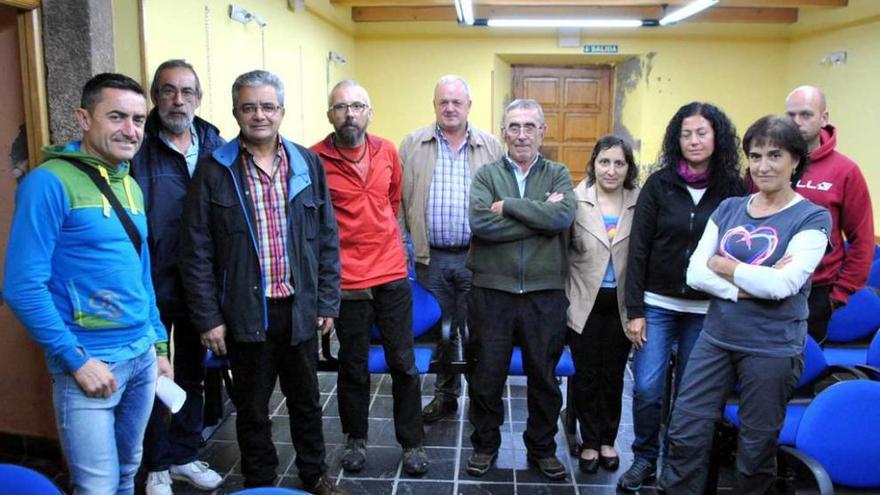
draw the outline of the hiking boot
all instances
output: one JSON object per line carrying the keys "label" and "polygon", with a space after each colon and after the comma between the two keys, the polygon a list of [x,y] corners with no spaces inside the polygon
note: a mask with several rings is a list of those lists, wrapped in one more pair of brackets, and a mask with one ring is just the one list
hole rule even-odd
{"label": "hiking boot", "polygon": [[366,439],[348,437],[341,459],[341,464],[344,470],[350,472],[358,472],[364,468],[366,461]]}
{"label": "hiking boot", "polygon": [[619,479],[617,485],[619,489],[628,492],[635,492],[641,489],[643,484],[656,481],[656,463],[640,458],[635,458],[631,466]]}

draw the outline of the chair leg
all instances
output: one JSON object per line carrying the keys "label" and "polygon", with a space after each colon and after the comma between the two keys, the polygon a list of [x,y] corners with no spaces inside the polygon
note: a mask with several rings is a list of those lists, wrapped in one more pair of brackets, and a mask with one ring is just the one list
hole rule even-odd
{"label": "chair leg", "polygon": [[563,424],[563,429],[570,455],[576,457],[580,455],[581,447],[578,435],[577,424],[577,411],[574,399],[574,393],[570,379],[566,376],[566,407],[561,413],[561,417]]}

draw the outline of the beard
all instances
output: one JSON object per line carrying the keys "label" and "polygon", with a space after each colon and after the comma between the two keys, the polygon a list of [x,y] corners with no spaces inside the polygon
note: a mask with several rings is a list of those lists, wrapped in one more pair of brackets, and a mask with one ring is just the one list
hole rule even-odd
{"label": "beard", "polygon": [[160,120],[164,128],[173,134],[179,135],[186,131],[192,124],[194,116],[173,112],[164,112],[160,111],[159,114]]}
{"label": "beard", "polygon": [[339,142],[342,146],[352,148],[357,146],[362,140],[365,134],[365,129],[358,127],[355,123],[348,122],[340,128],[336,130],[336,135]]}

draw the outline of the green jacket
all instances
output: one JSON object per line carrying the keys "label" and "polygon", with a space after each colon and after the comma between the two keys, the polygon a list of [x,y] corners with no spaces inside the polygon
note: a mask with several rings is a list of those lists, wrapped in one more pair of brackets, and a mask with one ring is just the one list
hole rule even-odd
{"label": "green jacket", "polygon": [[[539,157],[527,176],[524,198],[520,196],[515,176],[506,158],[485,165],[479,169],[471,184],[469,214],[472,238],[467,265],[473,272],[473,285],[513,293],[524,293],[542,290],[564,289],[568,267],[567,255],[569,230],[577,211],[570,173],[564,165]],[[502,216],[490,211],[493,202],[504,200]],[[558,202],[547,202],[546,198],[553,192],[563,193],[564,199]]]}

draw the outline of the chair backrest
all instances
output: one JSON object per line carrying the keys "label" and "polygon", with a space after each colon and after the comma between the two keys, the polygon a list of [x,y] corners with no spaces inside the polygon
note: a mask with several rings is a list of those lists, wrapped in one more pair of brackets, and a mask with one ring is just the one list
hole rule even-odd
{"label": "chair backrest", "polygon": [[[412,325],[413,337],[415,338],[425,334],[439,322],[441,317],[441,310],[439,304],[434,296],[415,279],[409,278],[412,293],[413,309]],[[375,340],[380,340],[381,336],[376,325],[374,323],[371,327],[371,337]]]}
{"label": "chair backrest", "polygon": [[880,258],[877,258],[875,254],[875,258],[872,264],[867,281],[868,286],[876,288],[880,288]]}
{"label": "chair backrest", "polygon": [[811,336],[807,335],[804,350],[804,369],[797,387],[800,388],[812,382],[824,373],[828,366],[825,356],[821,348]]}
{"label": "chair backrest", "polygon": [[851,295],[847,304],[834,312],[831,317],[828,327],[827,341],[831,343],[841,343],[855,341],[868,337],[880,327],[880,290],[872,287],[865,287]]}
{"label": "chair backrest", "polygon": [[62,495],[62,493],[50,480],[40,473],[22,466],[11,464],[0,464],[0,488],[4,495]]}
{"label": "chair backrest", "polygon": [[855,380],[837,383],[822,391],[806,409],[797,432],[796,447],[818,461],[835,483],[856,488],[880,488],[880,401],[880,382],[864,380]]}
{"label": "chair backrest", "polygon": [[875,335],[868,349],[865,364],[876,367],[880,367],[880,330]]}

